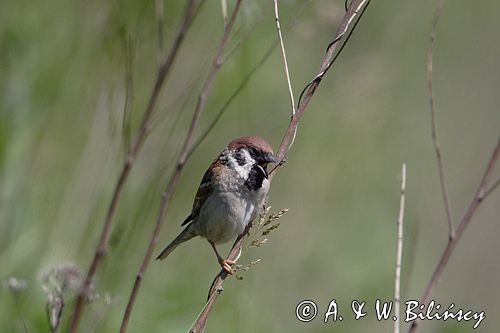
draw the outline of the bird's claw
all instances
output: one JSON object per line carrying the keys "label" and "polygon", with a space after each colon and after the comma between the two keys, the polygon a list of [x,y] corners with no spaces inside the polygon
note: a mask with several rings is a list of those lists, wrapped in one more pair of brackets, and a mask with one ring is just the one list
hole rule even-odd
{"label": "bird's claw", "polygon": [[228,274],[233,275],[234,275],[234,271],[231,266],[232,264],[233,266],[236,262],[232,260],[226,259],[224,260],[220,260],[219,263],[221,266]]}

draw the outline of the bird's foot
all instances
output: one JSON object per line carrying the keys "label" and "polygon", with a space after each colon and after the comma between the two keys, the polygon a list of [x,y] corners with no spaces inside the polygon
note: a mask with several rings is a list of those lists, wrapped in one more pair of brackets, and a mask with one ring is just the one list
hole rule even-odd
{"label": "bird's foot", "polygon": [[227,259],[221,259],[220,258],[219,263],[224,270],[229,274],[232,275],[234,274],[234,270],[232,269],[231,265],[233,265],[237,262]]}

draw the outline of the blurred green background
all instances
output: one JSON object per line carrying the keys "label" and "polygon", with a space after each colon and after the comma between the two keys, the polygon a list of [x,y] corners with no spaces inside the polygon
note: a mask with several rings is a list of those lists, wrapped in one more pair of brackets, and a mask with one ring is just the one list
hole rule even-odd
{"label": "blurred green background", "polygon": [[[266,246],[243,253],[242,264],[261,257],[263,262],[243,274],[244,280],[229,279],[208,323],[207,332],[386,332],[392,330],[392,321],[378,322],[372,312],[374,299],[391,300],[393,293],[400,164],[407,162],[408,178],[402,280],[402,300],[420,298],[447,240],[447,226],[438,183],[436,161],[431,140],[426,79],[426,53],[435,1],[418,1],[373,1],[341,57],[324,79],[300,123],[298,135],[287,162],[273,182],[269,200],[273,211],[290,208]],[[125,42],[129,37],[133,46],[133,89],[131,128],[136,131],[154,83],[157,60],[157,39],[154,1],[25,1],[2,1],[0,16],[0,281],[13,277],[26,280],[27,288],[15,297],[5,286],[0,291],[0,332],[24,332],[22,318],[26,321],[29,332],[48,332],[45,308],[46,296],[41,287],[41,276],[52,267],[70,262],[87,271],[124,156],[122,128],[125,93]],[[220,1],[208,0],[204,4],[183,45],[170,79],[162,91],[152,130],[128,179],[116,216],[110,250],[95,282],[99,297],[86,308],[80,332],[117,332],[129,293],[153,229],[161,194],[173,166],[223,27]],[[499,1],[456,1],[446,3],[438,29],[435,56],[435,87],[439,132],[455,221],[464,214],[500,132]],[[261,134],[277,149],[289,119],[289,101],[280,52],[278,48],[254,76],[186,165],[165,223],[156,253],[181,230],[179,225],[190,210],[199,181],[209,163],[232,137],[250,134]],[[207,242],[198,238],[182,246],[163,262],[151,261],[131,319],[129,332],[186,332],[199,312],[218,266]],[[452,302],[461,308],[487,312],[478,332],[497,331],[500,295],[499,232],[500,194],[498,190],[483,204],[453,254],[433,298],[446,307]],[[276,37],[271,0],[245,0],[229,48],[235,48],[216,81],[197,134],[207,127],[241,80],[260,59]],[[343,1],[312,0],[285,38],[291,75],[296,96],[317,71],[343,13]],[[169,48],[183,10],[184,1],[165,1],[165,47]],[[420,332],[471,332],[473,322],[423,322]],[[321,314],[311,323],[300,323],[295,317],[295,306],[305,298],[317,302]],[[344,321],[324,324],[321,317],[331,299],[337,299]],[[304,1],[281,1],[282,27],[295,17]],[[367,300],[368,316],[355,322],[348,307],[352,299]],[[62,325],[67,324],[73,298],[68,298]]]}

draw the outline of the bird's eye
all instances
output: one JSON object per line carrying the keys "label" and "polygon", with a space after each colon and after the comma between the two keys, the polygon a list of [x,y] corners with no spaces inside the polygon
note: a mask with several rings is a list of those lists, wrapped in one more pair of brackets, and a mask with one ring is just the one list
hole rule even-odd
{"label": "bird's eye", "polygon": [[258,155],[259,157],[259,151],[254,147],[253,147],[249,149],[249,152],[252,157],[253,158],[255,159]]}

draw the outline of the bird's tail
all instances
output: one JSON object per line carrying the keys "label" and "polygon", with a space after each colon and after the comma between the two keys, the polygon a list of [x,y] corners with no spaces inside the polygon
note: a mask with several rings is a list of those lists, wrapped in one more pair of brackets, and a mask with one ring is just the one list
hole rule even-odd
{"label": "bird's tail", "polygon": [[196,236],[197,236],[196,232],[194,231],[193,224],[191,223],[164,249],[156,259],[159,260],[165,259],[176,247],[185,242],[191,239]]}

